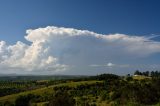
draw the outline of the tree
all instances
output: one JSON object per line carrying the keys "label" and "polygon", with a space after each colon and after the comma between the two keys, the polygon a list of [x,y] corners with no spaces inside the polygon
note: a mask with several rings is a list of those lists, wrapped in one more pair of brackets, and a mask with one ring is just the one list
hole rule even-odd
{"label": "tree", "polygon": [[[14,104],[10,103],[12,102],[7,101],[5,102],[4,103],[2,106],[14,106]],[[0,104],[0,106],[1,106],[1,105]]]}
{"label": "tree", "polygon": [[147,76],[149,76],[149,71],[145,71],[147,72],[142,72],[142,75]]}
{"label": "tree", "polygon": [[15,104],[15,106],[29,106],[30,102],[30,100],[34,98],[35,96],[31,94],[28,95],[20,96],[16,99]]}
{"label": "tree", "polygon": [[132,81],[134,79],[131,77],[126,77],[127,82],[128,81]]}
{"label": "tree", "polygon": [[75,106],[75,101],[73,97],[69,95],[66,91],[62,92],[64,91],[57,91],[53,97],[52,100],[49,101],[49,106]]}
{"label": "tree", "polygon": [[145,75],[148,76],[149,76],[150,72],[148,71],[146,71]]}
{"label": "tree", "polygon": [[135,75],[141,75],[142,73],[138,70],[136,70],[134,74]]}

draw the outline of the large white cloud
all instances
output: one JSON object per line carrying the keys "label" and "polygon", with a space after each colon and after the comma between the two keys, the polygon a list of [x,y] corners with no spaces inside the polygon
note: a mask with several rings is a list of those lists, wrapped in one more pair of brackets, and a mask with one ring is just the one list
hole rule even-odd
{"label": "large white cloud", "polygon": [[99,34],[89,31],[85,30],[79,30],[71,28],[58,27],[49,26],[45,28],[40,28],[32,30],[32,29],[26,31],[27,35],[26,34],[25,39],[31,43],[30,45],[19,41],[13,45],[7,45],[5,41],[0,41],[0,70],[17,70],[35,72],[42,72],[44,73],[48,71],[59,73],[66,70],[79,70],[84,69],[84,66],[88,66],[92,64],[103,64],[108,63],[111,61],[115,62],[120,60],[126,61],[133,58],[145,58],[153,54],[160,52],[160,42],[154,41],[149,38],[142,36],[133,36],[122,34],[111,34],[107,35]]}

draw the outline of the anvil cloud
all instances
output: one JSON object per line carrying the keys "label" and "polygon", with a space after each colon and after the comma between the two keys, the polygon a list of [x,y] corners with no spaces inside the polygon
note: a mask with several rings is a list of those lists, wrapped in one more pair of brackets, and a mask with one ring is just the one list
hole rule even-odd
{"label": "anvil cloud", "polygon": [[73,67],[76,72],[76,69],[80,71],[82,66],[88,67],[92,64],[103,64],[113,62],[113,65],[120,57],[123,61],[132,59],[133,58],[146,58],[160,52],[160,42],[152,40],[148,37],[140,36],[133,36],[122,34],[111,34],[105,35],[86,30],[80,30],[71,28],[57,27],[53,26],[49,26],[45,28],[31,29],[27,30],[26,33],[25,39],[31,43],[27,44],[20,41],[13,45],[9,45],[4,41],[0,41],[0,73],[4,70],[8,71],[14,70],[14,72],[26,71],[27,72],[37,72],[49,73],[47,72],[58,73],[69,72]]}

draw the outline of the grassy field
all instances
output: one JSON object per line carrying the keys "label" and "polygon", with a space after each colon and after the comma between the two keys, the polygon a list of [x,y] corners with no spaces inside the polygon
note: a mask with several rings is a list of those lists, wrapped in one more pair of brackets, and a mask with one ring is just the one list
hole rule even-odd
{"label": "grassy field", "polygon": [[147,79],[151,79],[151,77],[144,76],[140,75],[136,76],[133,76],[133,79],[140,80]]}

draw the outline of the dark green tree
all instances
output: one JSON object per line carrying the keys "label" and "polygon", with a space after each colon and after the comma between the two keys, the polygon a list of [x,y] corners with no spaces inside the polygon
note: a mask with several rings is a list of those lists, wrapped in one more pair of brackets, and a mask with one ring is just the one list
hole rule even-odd
{"label": "dark green tree", "polygon": [[138,70],[136,70],[134,74],[135,75],[141,75],[142,73]]}
{"label": "dark green tree", "polygon": [[15,102],[15,106],[29,106],[30,102],[35,96],[31,94],[28,94],[30,95],[20,96],[18,97]]}
{"label": "dark green tree", "polygon": [[49,101],[49,106],[75,106],[75,101],[73,97],[69,95],[66,91],[57,91],[53,97],[52,100]]}

